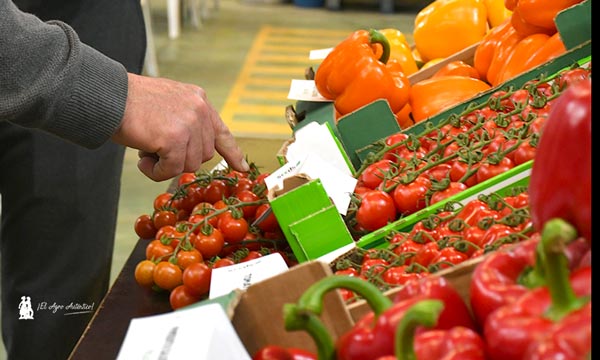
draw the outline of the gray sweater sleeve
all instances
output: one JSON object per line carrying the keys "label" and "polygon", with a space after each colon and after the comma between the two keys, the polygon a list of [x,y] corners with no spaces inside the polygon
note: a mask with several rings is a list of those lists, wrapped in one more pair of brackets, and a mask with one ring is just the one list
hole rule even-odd
{"label": "gray sweater sleeve", "polygon": [[45,23],[32,15],[19,11],[11,0],[0,0],[0,121],[8,121],[25,127],[41,129],[64,139],[89,148],[95,148],[106,142],[119,126],[124,112],[127,95],[127,72],[122,65],[81,42],[75,32],[65,23],[53,21]]}

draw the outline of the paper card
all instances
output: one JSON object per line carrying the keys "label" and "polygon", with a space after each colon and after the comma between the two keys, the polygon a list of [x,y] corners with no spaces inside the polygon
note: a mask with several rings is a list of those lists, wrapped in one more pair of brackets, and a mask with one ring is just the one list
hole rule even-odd
{"label": "paper card", "polygon": [[224,267],[216,268],[212,270],[210,291],[209,292],[209,298],[212,299],[227,294],[236,289],[244,290],[251,285],[255,283],[269,278],[284,272],[289,269],[283,257],[278,253],[273,253],[253,260]]}
{"label": "paper card", "polygon": [[339,170],[316,154],[308,154],[302,159],[298,158],[292,162],[289,162],[264,179],[268,189],[281,188],[283,184],[283,179],[296,175],[302,174],[306,175],[311,179],[320,179],[323,186],[327,194],[331,199],[340,214],[345,215],[349,206],[351,200],[351,196],[357,183],[357,179]]}
{"label": "paper card", "polygon": [[324,48],[326,49],[321,49],[311,50],[309,54],[309,59],[312,60],[322,60],[326,58],[329,53],[334,49],[332,48]]}
{"label": "paper card", "polygon": [[292,79],[289,92],[287,98],[293,100],[311,101],[322,102],[328,102],[332,100],[324,98],[318,91],[315,85],[314,80],[306,80]]}
{"label": "paper card", "polygon": [[352,177],[354,168],[351,168],[350,160],[345,157],[342,152],[341,145],[335,141],[334,136],[327,123],[321,124],[315,122],[311,122],[294,133],[294,142],[289,145],[286,154],[286,159],[290,162],[296,162],[305,158],[307,154],[316,154],[329,164],[337,169],[342,173]]}
{"label": "paper card", "polygon": [[250,360],[251,358],[237,334],[221,305],[217,304],[208,304],[206,305],[184,309],[164,314],[132,319],[116,360],[123,360],[140,359],[149,360],[190,359]]}

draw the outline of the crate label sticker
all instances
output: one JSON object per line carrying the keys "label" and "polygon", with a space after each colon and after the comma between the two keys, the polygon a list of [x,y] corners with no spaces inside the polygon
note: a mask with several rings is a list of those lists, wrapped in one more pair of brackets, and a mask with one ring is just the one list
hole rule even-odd
{"label": "crate label sticker", "polygon": [[283,257],[278,253],[273,253],[248,261],[224,267],[215,268],[212,270],[209,300],[227,294],[236,289],[244,290],[254,283],[270,278],[286,271],[289,269]]}

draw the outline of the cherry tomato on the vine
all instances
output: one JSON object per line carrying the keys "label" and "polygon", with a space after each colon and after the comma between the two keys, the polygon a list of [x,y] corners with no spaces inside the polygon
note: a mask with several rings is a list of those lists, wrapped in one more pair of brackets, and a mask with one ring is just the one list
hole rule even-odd
{"label": "cherry tomato on the vine", "polygon": [[134,273],[134,277],[136,281],[141,287],[149,289],[154,285],[154,281],[153,274],[155,267],[156,266],[154,262],[149,260],[141,260],[136,266]]}
{"label": "cherry tomato on the vine", "polygon": [[189,266],[183,271],[182,280],[183,284],[188,290],[192,294],[198,296],[202,296],[208,293],[210,289],[211,278],[212,274],[212,270],[204,261],[199,263],[195,263]]}
{"label": "cherry tomato on the vine", "polygon": [[154,282],[159,288],[170,291],[176,287],[182,284],[182,271],[180,267],[174,264],[169,261],[161,261],[155,266],[153,273],[153,278]]}
{"label": "cherry tomato on the vine", "polygon": [[394,204],[394,200],[387,192],[380,190],[372,190],[363,194],[360,198],[360,204],[356,212],[356,220],[359,226],[369,231],[373,231],[382,227],[395,220],[397,215],[396,208]]}
{"label": "cherry tomato on the vine", "polygon": [[181,308],[195,303],[199,301],[201,297],[193,294],[189,291],[187,287],[183,285],[179,285],[172,290],[169,295],[169,299],[170,305],[173,310],[176,310]]}
{"label": "cherry tomato on the vine", "polygon": [[134,230],[137,235],[142,239],[152,239],[156,236],[157,229],[154,225],[153,221],[151,216],[147,214],[143,214],[138,217],[135,221],[134,226]]}

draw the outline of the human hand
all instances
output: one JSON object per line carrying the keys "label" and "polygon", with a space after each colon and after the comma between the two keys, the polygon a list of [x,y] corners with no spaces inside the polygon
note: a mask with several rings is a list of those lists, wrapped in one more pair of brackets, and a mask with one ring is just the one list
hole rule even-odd
{"label": "human hand", "polygon": [[128,95],[125,111],[121,125],[112,138],[116,142],[139,150],[140,159],[138,165],[139,170],[152,180],[159,181],[170,179],[184,172],[197,171],[204,162],[213,158],[216,150],[234,170],[248,171],[249,167],[242,152],[231,133],[207,98],[205,91],[200,87],[163,78],[146,77],[128,73],[129,82]]}

